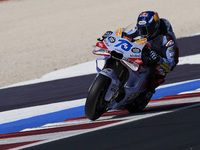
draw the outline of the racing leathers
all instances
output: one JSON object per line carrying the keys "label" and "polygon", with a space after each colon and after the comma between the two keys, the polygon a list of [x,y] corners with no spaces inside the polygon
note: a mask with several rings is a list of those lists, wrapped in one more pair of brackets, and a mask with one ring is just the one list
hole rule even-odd
{"label": "racing leathers", "polygon": [[[178,48],[175,35],[171,26],[171,25],[168,20],[164,19],[160,19],[160,25],[158,33],[156,36],[150,39],[147,38],[147,42],[146,47],[147,48],[150,50],[150,55],[151,59],[155,61],[157,66],[155,70],[152,74],[150,78],[150,84],[149,82],[150,87],[149,87],[152,91],[165,81],[165,77],[168,72],[172,71],[178,62],[179,49]],[[130,41],[134,41],[134,38],[140,36],[138,31],[137,28],[134,29],[127,33],[123,33],[121,37],[126,38],[130,40]]]}

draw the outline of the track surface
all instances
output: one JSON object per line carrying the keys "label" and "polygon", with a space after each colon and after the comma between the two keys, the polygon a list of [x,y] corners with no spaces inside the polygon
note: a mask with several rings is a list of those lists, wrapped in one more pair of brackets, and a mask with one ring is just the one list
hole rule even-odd
{"label": "track surface", "polygon": [[[50,143],[36,146],[28,149],[76,149],[142,149],[191,149],[189,148],[200,149],[200,122],[198,114],[200,114],[200,108],[198,105],[197,107],[149,118],[112,127],[93,132],[55,141]],[[1,101],[0,111],[11,110],[13,109],[52,103],[72,100],[76,99],[85,98],[87,94],[87,90],[95,76],[95,74],[65,79],[30,85],[5,89],[0,90],[0,103]],[[199,79],[200,75],[200,65],[182,65],[176,67],[173,72],[169,73],[166,79],[166,84],[195,79]],[[199,54],[198,42],[200,41],[200,36],[196,36],[192,37],[184,38],[177,40],[180,48],[180,56]],[[146,113],[163,111],[164,109],[158,110],[154,108],[150,110],[146,110]],[[172,108],[165,107],[165,109],[170,110]]]}
{"label": "track surface", "polygon": [[200,150],[200,121],[199,119],[200,107],[196,107],[194,108],[188,109],[168,114],[158,116],[134,122],[127,123],[122,125],[104,129],[93,132],[72,137],[49,143],[43,145],[39,145],[28,149],[29,150],[42,150],[57,149],[59,146],[59,150],[64,150],[68,149],[70,150],[74,149],[79,150],[108,150],[112,149],[119,150],[192,150]]}

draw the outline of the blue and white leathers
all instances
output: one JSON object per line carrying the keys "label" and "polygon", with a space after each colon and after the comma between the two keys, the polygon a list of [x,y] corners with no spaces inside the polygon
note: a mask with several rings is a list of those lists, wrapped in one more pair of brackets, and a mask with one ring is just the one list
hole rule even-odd
{"label": "blue and white leathers", "polygon": [[[164,19],[160,19],[160,33],[157,37],[153,39],[148,41],[148,43],[151,49],[155,51],[158,55],[159,54],[160,59],[159,63],[160,67],[161,67],[167,72],[171,71],[171,70],[178,62],[177,63],[178,59],[177,45],[176,38],[172,28],[171,25],[168,20]],[[129,36],[134,37],[139,36],[139,33],[136,27],[135,29],[134,29],[127,33]]]}

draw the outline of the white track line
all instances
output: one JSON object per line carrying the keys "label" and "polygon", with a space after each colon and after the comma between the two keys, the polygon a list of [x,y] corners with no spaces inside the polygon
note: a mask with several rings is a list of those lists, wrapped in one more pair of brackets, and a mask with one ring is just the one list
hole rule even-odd
{"label": "white track line", "polygon": [[[167,111],[165,111],[154,113],[148,113],[143,115],[135,116],[130,116],[127,120],[111,124],[95,128],[91,129],[83,130],[78,131],[80,132],[75,132],[69,135],[67,134],[68,135],[63,135],[63,136],[52,139],[47,140],[31,144],[23,146],[17,148],[9,149],[11,150],[15,150],[19,149],[26,148],[42,144],[58,140],[65,138],[66,138],[78,135],[87,133],[103,129],[115,126],[124,124],[148,118],[153,117],[160,115],[167,114],[169,113],[178,111],[194,107],[200,106],[200,103],[196,104],[184,107],[171,110]],[[124,118],[119,118],[122,119]]]}

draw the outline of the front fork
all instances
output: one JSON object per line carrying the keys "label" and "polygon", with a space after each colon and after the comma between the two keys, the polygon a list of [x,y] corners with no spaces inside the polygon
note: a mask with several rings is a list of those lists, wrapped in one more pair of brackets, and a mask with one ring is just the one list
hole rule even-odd
{"label": "front fork", "polygon": [[105,101],[108,101],[109,102],[116,97],[116,94],[119,88],[119,84],[120,82],[115,73],[114,70],[113,70],[109,68],[106,68],[104,69],[97,74],[101,74],[110,78],[111,79],[111,83],[109,87],[105,96]]}
{"label": "front fork", "polygon": [[[124,85],[128,78],[127,79],[127,74],[126,74],[128,71],[121,63],[119,60],[117,60],[110,58],[109,59],[105,57],[106,58],[97,58],[96,63],[96,68],[98,72],[98,75],[101,74],[110,78],[111,79],[111,83],[109,87],[105,96],[105,100],[109,102],[110,102],[116,98],[117,98],[118,94],[122,92],[120,91],[125,91],[123,90],[122,90]],[[98,65],[98,60],[104,60],[106,62],[103,69],[100,69]]]}

